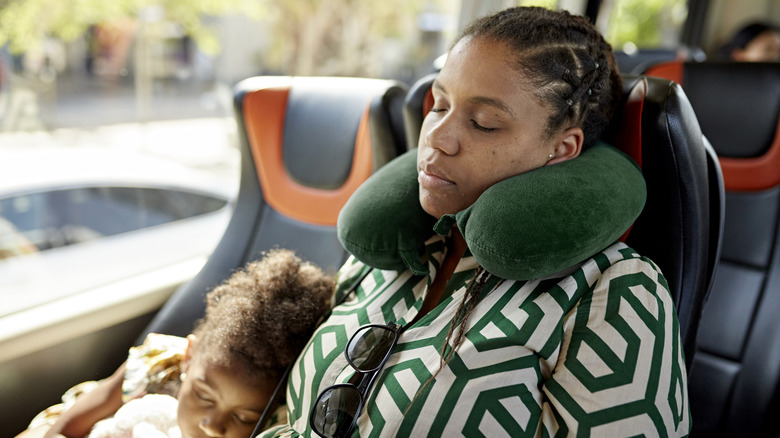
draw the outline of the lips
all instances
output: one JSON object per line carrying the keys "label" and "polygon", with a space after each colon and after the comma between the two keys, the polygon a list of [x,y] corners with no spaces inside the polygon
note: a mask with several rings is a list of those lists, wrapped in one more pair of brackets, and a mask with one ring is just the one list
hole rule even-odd
{"label": "lips", "polygon": [[447,178],[445,174],[432,165],[423,165],[418,175],[418,181],[423,188],[438,188],[456,184],[454,182]]}

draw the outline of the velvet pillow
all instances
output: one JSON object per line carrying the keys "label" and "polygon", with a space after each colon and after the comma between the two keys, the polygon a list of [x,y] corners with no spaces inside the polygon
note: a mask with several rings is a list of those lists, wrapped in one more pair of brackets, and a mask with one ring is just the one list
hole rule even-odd
{"label": "velvet pillow", "polygon": [[360,261],[379,269],[399,270],[408,268],[417,275],[426,274],[427,268],[421,259],[425,241],[435,232],[446,235],[453,225],[457,225],[477,261],[490,273],[510,280],[525,280],[548,276],[581,262],[613,243],[627,230],[642,211],[646,195],[646,186],[640,170],[630,158],[611,146],[598,143],[575,159],[530,171],[496,183],[483,193],[473,205],[455,215],[445,215],[438,222],[424,211],[419,203],[416,161],[416,150],[409,151],[381,168],[356,190],[340,213],[337,227],[338,237],[343,246]]}

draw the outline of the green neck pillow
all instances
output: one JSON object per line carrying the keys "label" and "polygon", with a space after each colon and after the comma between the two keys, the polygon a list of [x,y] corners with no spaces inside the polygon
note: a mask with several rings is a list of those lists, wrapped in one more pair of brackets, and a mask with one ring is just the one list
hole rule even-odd
{"label": "green neck pillow", "polygon": [[472,206],[454,215],[446,215],[438,221],[423,210],[419,202],[416,160],[417,150],[411,150],[382,167],[355,191],[340,213],[337,226],[338,238],[347,251],[366,264],[379,269],[394,270],[410,269],[416,276],[427,273],[427,266],[423,263],[424,243],[435,232],[445,236],[455,224],[466,240],[469,250],[483,268],[492,274],[509,280],[526,280],[548,276],[582,262],[614,242],[627,231],[641,212],[646,199],[646,186],[640,170],[630,158],[611,146],[598,143],[575,159],[533,170],[496,183],[483,193]]}

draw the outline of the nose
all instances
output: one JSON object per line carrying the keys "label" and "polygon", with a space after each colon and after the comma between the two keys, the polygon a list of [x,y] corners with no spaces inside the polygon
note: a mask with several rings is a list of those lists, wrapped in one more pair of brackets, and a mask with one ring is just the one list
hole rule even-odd
{"label": "nose", "polygon": [[204,432],[206,436],[211,437],[223,437],[226,432],[225,422],[223,418],[219,415],[217,413],[213,413],[201,419],[199,425],[200,429]]}
{"label": "nose", "polygon": [[454,155],[458,153],[459,149],[459,141],[457,129],[449,113],[442,117],[437,114],[431,114],[426,119],[422,127],[422,136],[427,146],[431,148],[437,149],[448,155]]}

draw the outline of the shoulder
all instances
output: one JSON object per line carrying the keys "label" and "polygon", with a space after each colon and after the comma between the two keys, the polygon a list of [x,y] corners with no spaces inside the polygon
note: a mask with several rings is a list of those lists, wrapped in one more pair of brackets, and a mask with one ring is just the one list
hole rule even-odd
{"label": "shoulder", "polygon": [[580,265],[580,272],[576,273],[585,277],[592,288],[605,285],[615,280],[630,278],[639,278],[648,277],[651,281],[659,284],[663,289],[668,289],[667,283],[659,267],[650,259],[638,253],[632,248],[621,242],[617,242]]}
{"label": "shoulder", "polygon": [[660,299],[671,299],[667,282],[660,269],[651,259],[641,255],[623,243],[617,243],[593,259],[599,267],[600,272],[595,285],[594,292],[607,293],[611,291],[632,290],[638,293],[638,288],[643,288]]}
{"label": "shoulder", "polygon": [[[654,418],[655,427],[673,436],[686,433],[689,428],[686,369],[680,342],[676,312],[666,281],[655,263],[622,244],[617,244],[590,261],[605,257],[610,260],[589,268],[600,273],[594,276],[591,288],[581,296],[573,310],[565,317],[562,347],[555,371],[544,384],[558,414],[570,425],[586,426],[589,413],[599,412],[611,418],[609,426],[640,430],[648,425],[643,423],[648,418]],[[633,420],[626,416],[629,411],[633,412]]]}
{"label": "shoulder", "polygon": [[369,275],[372,268],[360,261],[355,257],[351,255],[339,270],[337,277],[337,287],[331,305],[334,306],[346,299],[348,295],[352,293],[367,275]]}

